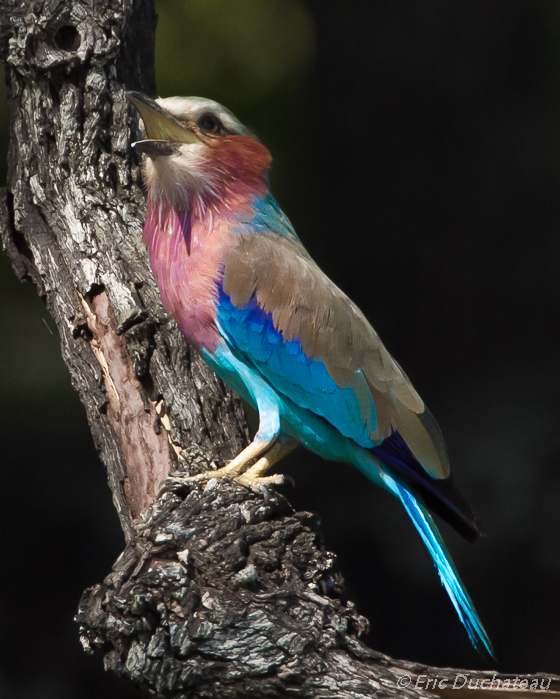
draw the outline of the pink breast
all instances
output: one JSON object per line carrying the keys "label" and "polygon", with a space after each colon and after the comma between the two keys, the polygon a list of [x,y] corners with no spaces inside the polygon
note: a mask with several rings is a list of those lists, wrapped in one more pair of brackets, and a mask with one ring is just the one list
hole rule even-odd
{"label": "pink breast", "polygon": [[199,348],[203,348],[213,352],[221,338],[215,324],[216,313],[217,285],[223,275],[223,254],[231,246],[234,237],[229,232],[229,221],[223,217],[217,218],[208,213],[204,221],[192,223],[187,215],[175,212],[173,208],[156,205],[149,208],[143,239],[147,246],[151,265],[167,313],[175,319],[188,342]]}

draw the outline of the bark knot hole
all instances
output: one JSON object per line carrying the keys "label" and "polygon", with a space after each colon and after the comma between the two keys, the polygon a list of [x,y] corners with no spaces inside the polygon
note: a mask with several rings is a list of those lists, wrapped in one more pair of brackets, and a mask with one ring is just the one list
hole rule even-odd
{"label": "bark knot hole", "polygon": [[68,51],[75,51],[80,47],[81,41],[81,36],[75,27],[71,25],[63,25],[57,31],[54,38],[56,44],[61,50]]}

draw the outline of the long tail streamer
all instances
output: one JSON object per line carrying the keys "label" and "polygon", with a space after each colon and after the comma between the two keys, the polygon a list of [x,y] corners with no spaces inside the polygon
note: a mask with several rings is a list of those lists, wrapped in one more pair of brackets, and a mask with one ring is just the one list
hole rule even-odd
{"label": "long tail streamer", "polygon": [[384,472],[383,477],[392,492],[399,498],[426,546],[432,558],[438,572],[442,584],[446,590],[457,613],[475,649],[484,657],[495,660],[491,642],[480,620],[472,602],[457,572],[436,525],[433,519],[424,506],[420,504],[408,490]]}

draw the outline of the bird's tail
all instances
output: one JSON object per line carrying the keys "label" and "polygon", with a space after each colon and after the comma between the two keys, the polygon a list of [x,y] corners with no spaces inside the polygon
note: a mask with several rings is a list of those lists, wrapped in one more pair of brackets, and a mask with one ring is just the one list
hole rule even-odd
{"label": "bird's tail", "polygon": [[489,659],[494,659],[492,645],[469,596],[458,574],[436,525],[433,519],[427,510],[406,488],[391,477],[385,470],[382,477],[387,488],[400,500],[427,548],[437,569],[442,584],[446,590],[457,613],[468,634],[472,644],[481,655]]}

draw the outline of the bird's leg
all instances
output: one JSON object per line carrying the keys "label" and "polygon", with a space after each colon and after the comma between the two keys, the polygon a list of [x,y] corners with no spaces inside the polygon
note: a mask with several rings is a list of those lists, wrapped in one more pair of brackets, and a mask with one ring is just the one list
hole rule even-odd
{"label": "bird's leg", "polygon": [[[226,466],[216,470],[190,476],[178,474],[163,481],[158,496],[179,482],[188,483],[203,483],[213,478],[223,478],[234,480],[240,484],[259,492],[263,485],[274,484],[279,485],[284,483],[285,478],[281,473],[270,476],[262,476],[269,468],[293,451],[298,444],[297,440],[281,436],[268,442],[263,440],[255,440],[241,452]],[[257,457],[269,448],[269,452],[260,458],[243,474],[243,470],[251,460]]]}
{"label": "bird's leg", "polygon": [[255,440],[239,453],[230,463],[223,467],[214,471],[209,471],[184,478],[188,482],[196,482],[207,481],[213,478],[224,478],[233,479],[240,475],[250,461],[259,456],[273,445],[276,438],[269,440]]}
{"label": "bird's leg", "polygon": [[298,444],[296,439],[279,437],[271,449],[245,472],[238,476],[235,480],[239,483],[252,489],[268,484],[283,484],[285,479],[282,474],[277,474],[270,476],[262,476],[271,466],[279,461],[293,451]]}
{"label": "bird's leg", "polygon": [[[244,382],[250,385],[259,416],[259,429],[252,442],[244,449],[228,464],[220,469],[190,476],[178,476],[183,483],[203,483],[215,478],[237,479],[252,460],[262,455],[274,445],[280,434],[281,428],[280,413],[277,399],[266,383],[262,381],[255,383],[254,377],[245,365],[239,362],[232,353],[228,353],[225,357],[230,365],[236,369]],[[164,480],[160,489],[160,494],[177,483],[177,477]],[[263,473],[270,464],[264,466],[264,463],[261,467]],[[285,439],[281,438],[281,443],[285,445]],[[271,463],[279,459],[275,458]]]}

